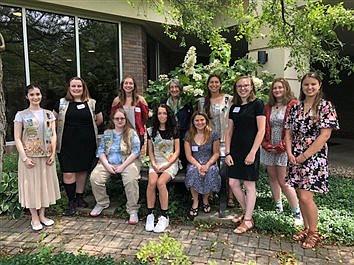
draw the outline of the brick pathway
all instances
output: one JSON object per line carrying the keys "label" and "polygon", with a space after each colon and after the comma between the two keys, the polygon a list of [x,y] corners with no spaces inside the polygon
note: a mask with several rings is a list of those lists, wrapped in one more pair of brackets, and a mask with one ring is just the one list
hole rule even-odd
{"label": "brick pathway", "polygon": [[[80,250],[93,255],[110,255],[115,258],[120,259],[124,258],[133,260],[138,249],[150,240],[157,241],[160,235],[144,231],[144,222],[139,222],[137,226],[128,225],[125,220],[108,217],[91,218],[87,217],[59,217],[53,227],[47,228],[38,233],[31,230],[28,215],[18,220],[10,220],[4,216],[0,216],[0,251],[8,251],[15,254],[21,251],[35,251],[43,244],[53,246],[55,251],[67,251],[76,253]],[[219,264],[234,264],[238,262],[244,265],[253,260],[257,264],[280,264],[279,254],[283,252],[283,257],[288,253],[295,256],[299,264],[354,264],[354,247],[323,246],[314,250],[303,250],[298,244],[284,240],[274,239],[267,236],[250,233],[243,235],[235,235],[231,229],[220,228],[212,232],[197,231],[194,226],[176,226],[172,225],[168,230],[171,236],[177,239],[183,244],[185,252],[195,264],[208,264],[208,261],[215,261]]]}

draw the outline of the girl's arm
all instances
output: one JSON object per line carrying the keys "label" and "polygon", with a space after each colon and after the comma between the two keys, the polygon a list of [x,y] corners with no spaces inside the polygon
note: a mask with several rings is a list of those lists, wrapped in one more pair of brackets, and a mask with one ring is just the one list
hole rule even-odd
{"label": "girl's arm", "polygon": [[31,158],[27,157],[27,155],[26,155],[22,141],[22,131],[23,127],[22,122],[19,122],[15,121],[14,124],[14,136],[16,147],[18,151],[20,159],[24,162],[27,168],[31,168],[35,166],[35,164],[32,160]]}
{"label": "girl's arm", "polygon": [[228,166],[234,165],[233,164],[233,160],[230,154],[231,142],[232,137],[234,128],[234,125],[233,120],[229,119],[228,120],[228,126],[225,133],[225,161]]}
{"label": "girl's arm", "polygon": [[201,166],[199,162],[192,156],[191,145],[188,141],[186,141],[184,142],[185,154],[187,159],[189,163],[195,166],[199,169]]}
{"label": "girl's arm", "polygon": [[208,168],[212,165],[218,160],[220,152],[220,140],[218,139],[213,142],[213,153],[211,157],[205,165]]}
{"label": "girl's arm", "polygon": [[102,124],[103,122],[103,116],[102,112],[100,112],[96,114],[95,117],[96,125],[98,126]]}
{"label": "girl's arm", "polygon": [[147,143],[148,147],[148,154],[150,159],[151,165],[156,172],[158,172],[158,165],[156,163],[155,157],[154,155],[153,144],[151,139],[148,139]]}
{"label": "girl's arm", "polygon": [[332,128],[322,128],[319,135],[315,140],[308,148],[308,149],[303,152],[303,153],[296,157],[296,162],[298,163],[302,163],[310,157],[321,150],[331,136]]}
{"label": "girl's arm", "polygon": [[265,127],[266,117],[262,115],[258,116],[256,116],[257,126],[258,130],[251,149],[249,153],[246,157],[244,162],[247,165],[253,164],[255,159],[255,156],[261,144],[264,137],[265,131]]}
{"label": "girl's arm", "polygon": [[290,129],[285,129],[285,132],[284,139],[286,151],[288,158],[289,162],[293,164],[296,164],[296,160],[293,154],[292,153],[292,137]]}
{"label": "girl's arm", "polygon": [[53,164],[55,160],[56,141],[57,140],[56,129],[56,123],[53,119],[53,121],[51,121],[51,128],[52,132],[51,141],[51,148],[52,152],[46,163],[49,165]]}

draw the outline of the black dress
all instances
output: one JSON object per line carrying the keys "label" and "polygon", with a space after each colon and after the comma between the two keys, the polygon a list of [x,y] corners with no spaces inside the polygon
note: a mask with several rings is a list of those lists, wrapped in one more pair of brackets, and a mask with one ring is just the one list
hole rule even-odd
{"label": "black dress", "polygon": [[233,178],[254,181],[258,180],[259,172],[260,153],[258,149],[256,154],[254,163],[251,165],[245,165],[244,161],[252,147],[258,130],[256,116],[264,116],[264,105],[262,101],[258,99],[255,100],[243,105],[232,105],[229,112],[229,119],[233,120],[234,126],[230,149],[230,155],[232,156],[234,164],[233,166],[228,167],[228,177]]}
{"label": "black dress", "polygon": [[[63,172],[78,172],[90,170],[94,159],[97,146],[96,143],[96,138],[92,121],[92,117],[87,102],[70,102],[65,115],[65,122],[60,153],[58,154],[61,170]],[[53,109],[59,114],[59,102],[58,101]],[[102,112],[98,109],[96,103],[95,110],[95,114]]]}

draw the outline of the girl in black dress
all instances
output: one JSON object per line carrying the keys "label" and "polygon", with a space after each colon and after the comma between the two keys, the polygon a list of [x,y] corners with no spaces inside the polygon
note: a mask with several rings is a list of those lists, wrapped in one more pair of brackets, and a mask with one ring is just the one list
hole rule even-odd
{"label": "girl in black dress", "polygon": [[54,109],[54,113],[57,118],[57,151],[61,169],[63,176],[64,187],[68,197],[69,202],[67,215],[73,215],[76,211],[76,207],[82,207],[86,208],[89,205],[83,199],[83,194],[88,170],[91,168],[97,146],[97,126],[103,122],[103,117],[101,112],[97,105],[95,100],[91,99],[89,93],[88,89],[84,80],[79,77],[72,77],[69,82],[66,96],[56,103]]}
{"label": "girl in black dress", "polygon": [[[252,216],[256,200],[256,181],[259,175],[259,165],[260,155],[259,148],[263,139],[265,131],[265,124],[264,105],[262,101],[256,98],[256,91],[251,77],[245,76],[241,76],[234,85],[234,91],[233,104],[230,109],[229,113],[228,126],[225,137],[226,147],[225,162],[228,166],[229,185],[243,210],[245,213],[234,217],[233,222],[243,222],[233,232],[240,234],[250,230],[254,225]],[[242,190],[241,179],[245,188],[246,193]]]}

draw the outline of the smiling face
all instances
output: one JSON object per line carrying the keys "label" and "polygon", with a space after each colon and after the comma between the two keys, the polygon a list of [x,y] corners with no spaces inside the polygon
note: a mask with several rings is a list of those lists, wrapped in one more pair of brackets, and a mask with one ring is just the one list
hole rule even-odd
{"label": "smiling face", "polygon": [[124,91],[127,93],[132,93],[134,90],[135,89],[134,84],[134,80],[132,78],[128,77],[126,79],[125,78],[123,82],[123,86],[122,86]]}
{"label": "smiling face", "polygon": [[272,87],[272,94],[275,100],[275,102],[281,102],[283,99],[285,95],[285,88],[282,82],[275,82]]}
{"label": "smiling face", "polygon": [[240,78],[235,85],[236,91],[240,98],[241,98],[242,102],[246,102],[250,95],[253,89],[252,84],[250,78]]}
{"label": "smiling face", "polygon": [[319,80],[313,77],[307,77],[302,81],[301,88],[302,86],[302,91],[306,97],[314,97],[319,93],[321,88],[321,84]]}
{"label": "smiling face", "polygon": [[207,85],[208,85],[208,90],[209,88],[210,93],[218,93],[220,92],[221,84],[221,83],[219,78],[215,76],[214,76],[210,78]]}
{"label": "smiling face", "polygon": [[167,123],[168,115],[166,108],[162,107],[158,107],[157,114],[158,119],[160,124],[165,124]]}
{"label": "smiling face", "polygon": [[28,92],[26,96],[26,99],[28,99],[30,104],[30,106],[39,106],[40,103],[42,99],[42,95],[40,89],[36,87],[33,88],[28,90]]}
{"label": "smiling face", "polygon": [[179,97],[181,92],[179,87],[176,83],[172,82],[171,82],[169,86],[169,91],[170,95],[174,98],[178,98]]}
{"label": "smiling face", "polygon": [[193,120],[193,123],[195,127],[198,131],[203,131],[207,124],[207,121],[206,119],[203,115],[199,115],[199,114],[195,116]]}
{"label": "smiling face", "polygon": [[81,99],[81,98],[83,94],[83,85],[81,80],[77,80],[75,79],[70,81],[69,88],[70,93],[74,99]]}

